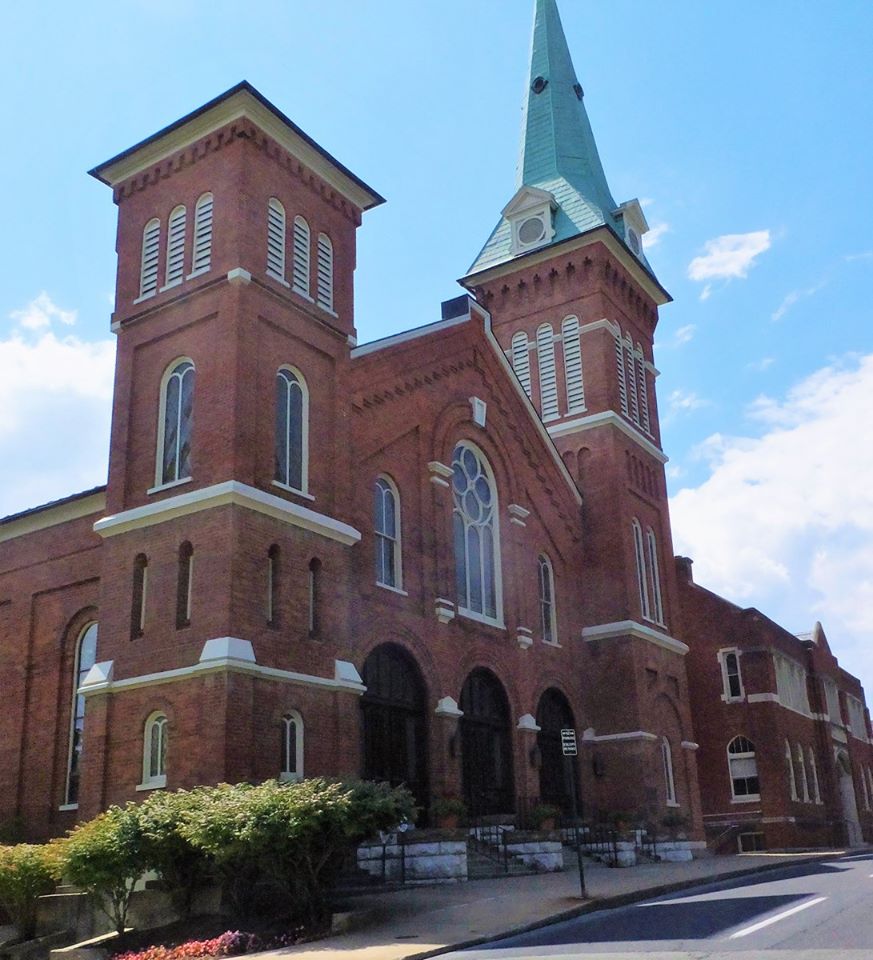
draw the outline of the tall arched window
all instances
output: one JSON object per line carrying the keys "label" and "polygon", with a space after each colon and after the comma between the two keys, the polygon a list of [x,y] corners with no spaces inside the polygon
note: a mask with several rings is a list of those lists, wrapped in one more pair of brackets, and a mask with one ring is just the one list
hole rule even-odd
{"label": "tall arched window", "polygon": [[267,560],[267,572],[265,618],[268,624],[272,626],[277,626],[279,621],[278,611],[280,574],[280,547],[276,544],[272,544],[268,551]]}
{"label": "tall arched window", "polygon": [[185,358],[174,362],[165,373],[162,381],[158,438],[158,461],[156,475],[156,486],[162,486],[191,477],[191,436],[195,374],[194,364]]}
{"label": "tall arched window", "polygon": [[309,636],[316,637],[321,633],[321,586],[322,564],[318,558],[313,558],[309,564]]}
{"label": "tall arched window", "polygon": [[652,620],[649,595],[646,553],[641,525],[635,517],[632,522],[632,529],[635,553],[637,577],[641,606],[641,614],[644,619]]}
{"label": "tall arched window", "polygon": [[788,779],[790,791],[790,796],[791,800],[795,801],[799,800],[793,760],[790,745],[786,738],[785,745],[785,757],[786,771]]}
{"label": "tall arched window", "polygon": [[813,749],[810,747],[808,750],[809,771],[812,784],[813,801],[817,804],[821,804],[821,797],[820,786],[818,777],[817,766]]}
{"label": "tall arched window", "polygon": [[328,311],[333,312],[334,306],[334,256],[333,245],[329,237],[322,233],[318,235],[317,248],[317,304]]}
{"label": "tall arched window", "polygon": [[720,652],[724,690],[724,699],[728,701],[742,699],[744,695],[740,667],[738,651]]}
{"label": "tall arched window", "polygon": [[178,554],[176,615],[176,625],[177,629],[189,626],[191,622],[193,579],[194,551],[191,542],[185,541],[180,546]]}
{"label": "tall arched window", "polygon": [[267,273],[280,281],[285,282],[286,236],[286,217],[285,208],[277,198],[270,198],[268,206],[267,255]]}
{"label": "tall arched window", "polygon": [[673,769],[672,750],[670,742],[667,737],[663,737],[661,742],[662,758],[664,770],[666,802],[667,806],[677,806],[675,784]]}
{"label": "tall arched window", "polygon": [[497,521],[497,493],[490,468],[481,453],[466,441],[455,448],[453,456],[453,517],[457,596],[459,609],[467,614],[478,614],[490,620],[500,620],[501,590],[499,563],[499,531]]}
{"label": "tall arched window", "polygon": [[621,412],[625,416],[629,416],[629,412],[625,365],[623,341],[620,332],[614,335],[614,342],[616,358],[617,376]]}
{"label": "tall arched window", "polygon": [[402,589],[401,534],[400,500],[396,486],[386,475],[377,478],[374,490],[374,524],[376,560],[376,580],[378,584],[397,589]]}
{"label": "tall arched window", "polygon": [[658,624],[664,624],[664,618],[660,579],[657,543],[653,530],[648,527],[646,537],[648,552],[648,564],[651,583],[651,610],[653,618]]}
{"label": "tall arched window", "polygon": [[537,352],[539,372],[541,411],[543,421],[557,418],[559,414],[553,330],[550,324],[542,324],[537,331]]}
{"label": "tall arched window", "polygon": [[192,276],[208,271],[211,266],[211,260],[213,225],[213,193],[205,193],[196,201],[194,217],[194,233],[192,263]]}
{"label": "tall arched window", "polygon": [[159,712],[151,715],[146,722],[144,730],[143,771],[142,788],[157,788],[166,786],[168,731],[168,723],[166,715]]}
{"label": "tall arched window", "polygon": [[629,333],[624,340],[625,362],[625,376],[628,398],[630,417],[635,424],[639,425],[640,419],[638,389],[635,368],[635,355],[631,338]]}
{"label": "tall arched window", "polygon": [[531,372],[530,367],[529,344],[527,333],[522,330],[513,335],[511,343],[511,362],[515,373],[527,395],[531,398]]}
{"label": "tall arched window", "polygon": [[753,743],[743,736],[738,736],[731,740],[727,747],[729,774],[733,799],[737,801],[759,800],[760,791],[755,747]]}
{"label": "tall arched window", "polygon": [[86,700],[78,691],[89,671],[96,661],[96,648],[98,632],[97,622],[91,622],[81,631],[77,639],[73,681],[72,711],[70,741],[64,804],[70,806],[78,803],[81,768],[84,723]]}
{"label": "tall arched window", "polygon": [[549,643],[557,643],[554,581],[553,570],[549,558],[541,554],[538,559],[539,589],[540,621],[543,641]]}
{"label": "tall arched window", "polygon": [[648,392],[645,361],[641,346],[637,344],[635,355],[635,363],[639,400],[640,420],[639,422],[645,432],[650,434],[650,422],[648,398]]}
{"label": "tall arched window", "polygon": [[281,737],[281,769],[279,779],[283,781],[295,781],[303,778],[304,742],[304,727],[302,717],[298,711],[292,710],[282,718]]}
{"label": "tall arched window", "polygon": [[148,576],[148,561],[145,554],[138,554],[134,561],[132,584],[131,619],[131,639],[137,639],[143,635],[145,622]]}
{"label": "tall arched window", "polygon": [[310,298],[310,257],[311,234],[308,223],[303,217],[297,216],[294,221],[293,236],[293,290],[306,298]]}
{"label": "tall arched window", "polygon": [[799,776],[799,782],[801,795],[801,799],[805,802],[810,802],[810,794],[807,777],[803,748],[800,744],[796,744],[795,749],[795,754]]}
{"label": "tall arched window", "polygon": [[290,367],[281,367],[276,376],[275,471],[276,482],[295,491],[306,493],[308,481],[308,391],[305,379],[299,371]]}
{"label": "tall arched window", "polygon": [[157,291],[158,283],[158,265],[159,257],[161,224],[157,218],[153,218],[144,226],[142,243],[140,287],[139,298],[140,300],[154,295]]}
{"label": "tall arched window", "polygon": [[575,317],[567,317],[562,324],[562,336],[568,413],[580,412],[586,410],[585,403],[579,320]]}
{"label": "tall arched window", "polygon": [[185,206],[179,205],[171,212],[168,225],[168,239],[166,265],[165,287],[170,287],[181,283],[184,277],[184,265],[185,243],[187,212]]}

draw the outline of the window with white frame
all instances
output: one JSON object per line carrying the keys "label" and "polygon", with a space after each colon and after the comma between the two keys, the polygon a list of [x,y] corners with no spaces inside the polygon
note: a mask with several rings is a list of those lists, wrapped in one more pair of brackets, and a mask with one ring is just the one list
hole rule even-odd
{"label": "window with white frame", "polygon": [[801,664],[779,653],[774,653],[774,661],[777,685],[777,694],[782,705],[807,715],[810,713],[807,686],[807,672]]}
{"label": "window with white frame", "polygon": [[332,313],[334,309],[334,253],[332,241],[326,234],[320,233],[317,242],[317,277],[316,290],[317,294],[316,301],[319,306]]}
{"label": "window with white frame", "polygon": [[726,701],[740,700],[744,699],[744,692],[740,668],[740,651],[735,650],[723,650],[718,653],[721,666],[724,692],[723,697]]}
{"label": "window with white frame", "polygon": [[858,773],[861,785],[862,791],[863,804],[866,811],[870,811],[870,796],[868,784],[864,768],[859,768]]}
{"label": "window with white frame", "polygon": [[582,360],[579,320],[574,316],[564,318],[562,325],[562,337],[568,414],[580,412],[586,410],[585,401]]}
{"label": "window with white frame", "polygon": [[623,342],[625,355],[625,374],[628,397],[630,418],[638,426],[640,422],[640,413],[638,389],[638,385],[635,370],[635,356],[634,349],[630,334],[627,334]]}
{"label": "window with white frame", "polygon": [[646,543],[648,555],[648,570],[651,581],[651,610],[654,621],[660,625],[664,625],[664,616],[660,578],[657,541],[653,530],[649,527],[646,533]]}
{"label": "window with white frame", "polygon": [[268,550],[267,559],[265,618],[268,624],[272,626],[278,626],[278,610],[280,575],[280,547],[274,543]]}
{"label": "window with white frame", "polygon": [[554,342],[554,333],[550,324],[541,324],[536,333],[540,392],[541,412],[543,421],[557,418],[559,414]]}
{"label": "window with white frame", "polygon": [[643,536],[642,527],[635,517],[632,522],[632,529],[635,553],[637,578],[641,607],[641,614],[643,619],[652,620],[649,592],[646,553]]}
{"label": "window with white frame", "polygon": [[81,630],[77,639],[73,675],[73,687],[70,738],[64,801],[64,805],[71,806],[78,803],[82,758],[83,739],[86,698],[78,692],[88,673],[96,661],[96,648],[98,632],[97,622],[91,622]]}
{"label": "window with white frame", "polygon": [[501,593],[497,491],[490,467],[481,452],[467,441],[456,445],[453,455],[453,523],[457,597],[459,610],[467,614],[478,615],[490,621],[501,620]]}
{"label": "window with white frame", "polygon": [[379,585],[402,590],[401,535],[400,499],[397,488],[393,481],[386,476],[379,476],[376,481],[374,491],[374,520],[376,575],[376,580]]}
{"label": "window with white frame", "polygon": [[809,774],[812,786],[812,798],[815,804],[821,804],[822,802],[815,754],[811,746],[807,750]]}
{"label": "window with white frame", "polygon": [[306,493],[308,484],[308,390],[305,379],[299,371],[291,367],[281,367],[276,376],[275,460],[275,482],[296,492]]}
{"label": "window with white frame", "polygon": [[141,786],[145,788],[157,788],[166,786],[168,733],[168,722],[165,714],[159,712],[151,715],[146,722],[144,730],[143,775]]}
{"label": "window with white frame", "polygon": [[180,546],[178,555],[176,614],[176,628],[180,629],[189,626],[191,622],[194,556],[193,545],[186,540]]}
{"label": "window with white frame", "polygon": [[730,741],[727,750],[729,774],[733,800],[739,802],[746,802],[760,799],[760,790],[755,745],[745,737],[737,736]]}
{"label": "window with white frame", "polygon": [[309,596],[309,610],[308,623],[310,636],[315,637],[321,633],[321,598],[322,586],[321,582],[322,572],[322,564],[319,558],[312,558],[309,564],[308,590]]}
{"label": "window with white frame", "polygon": [[863,703],[857,698],[847,693],[846,692],[845,697],[847,709],[850,731],[853,737],[866,741],[868,739],[866,717]]}
{"label": "window with white frame", "polygon": [[623,341],[619,331],[614,336],[615,353],[616,357],[617,377],[621,412],[625,417],[629,416],[629,410],[625,366]]}
{"label": "window with white frame", "polygon": [[793,760],[790,745],[786,738],[785,745],[785,759],[786,771],[788,779],[791,800],[795,801],[799,800]]}
{"label": "window with white frame", "polygon": [[165,288],[177,285],[184,280],[184,267],[187,211],[183,205],[179,205],[171,212],[168,223],[168,234],[165,279]]}
{"label": "window with white frame", "polygon": [[206,272],[210,269],[213,233],[213,193],[205,193],[196,201],[194,216],[194,232],[191,276]]}
{"label": "window with white frame", "polygon": [[651,434],[648,398],[648,391],[645,361],[641,346],[637,344],[635,355],[635,364],[639,402],[640,419],[638,424],[647,434]]}
{"label": "window with white frame", "polygon": [[284,206],[277,198],[270,198],[268,205],[267,242],[267,274],[282,282],[285,283],[286,247],[286,215]]}
{"label": "window with white frame", "polygon": [[146,608],[148,581],[148,560],[145,554],[138,554],[134,561],[132,584],[131,615],[131,628],[130,633],[131,639],[137,639],[143,635],[146,617]]}
{"label": "window with white frame", "polygon": [[295,216],[293,231],[293,254],[292,287],[294,291],[306,298],[310,298],[310,288],[311,234],[308,222],[301,216]]}
{"label": "window with white frame", "polygon": [[183,358],[170,365],[163,377],[161,388],[158,436],[158,452],[156,476],[156,486],[164,486],[191,477],[191,442],[195,372],[194,364],[188,358]]}
{"label": "window with white frame", "polygon": [[158,274],[161,225],[158,218],[154,218],[147,223],[143,229],[139,299],[144,299],[154,295],[158,288]]}
{"label": "window with white frame", "polygon": [[827,712],[831,723],[842,725],[842,714],[840,706],[839,692],[835,682],[829,678],[823,678],[822,681],[825,693],[825,698],[827,706]]}
{"label": "window with white frame", "polygon": [[666,806],[678,806],[676,795],[672,755],[672,748],[669,739],[663,736],[661,745],[665,782]]}
{"label": "window with white frame", "polygon": [[799,774],[799,788],[800,798],[805,802],[810,802],[810,792],[807,777],[806,767],[803,748],[799,743],[795,745],[796,768]]}
{"label": "window with white frame", "polygon": [[540,621],[543,641],[549,643],[557,643],[558,639],[556,623],[554,579],[553,569],[548,556],[540,555],[538,559],[539,591]]}
{"label": "window with white frame", "polygon": [[294,781],[302,779],[304,774],[304,726],[302,718],[298,711],[292,710],[282,718],[281,737],[281,769],[279,779],[283,781]]}
{"label": "window with white frame", "polygon": [[513,335],[511,343],[511,361],[513,369],[522,386],[529,398],[531,397],[531,371],[530,366],[529,343],[527,333],[522,330]]}

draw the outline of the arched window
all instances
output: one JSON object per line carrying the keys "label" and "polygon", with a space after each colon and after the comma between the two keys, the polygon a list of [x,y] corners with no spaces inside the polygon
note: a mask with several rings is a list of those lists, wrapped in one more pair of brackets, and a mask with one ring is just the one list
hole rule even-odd
{"label": "arched window", "polygon": [[210,270],[211,265],[212,238],[213,226],[213,193],[205,193],[196,201],[194,219],[194,234],[191,277]]}
{"label": "arched window", "polygon": [[799,782],[801,794],[801,799],[805,802],[810,802],[810,793],[808,783],[803,749],[800,744],[796,744],[795,749],[795,753],[797,768],[799,772]]}
{"label": "arched window", "polygon": [[267,273],[280,281],[285,282],[286,236],[286,217],[285,208],[277,198],[270,198],[268,206],[267,257]]}
{"label": "arched window", "polygon": [[69,752],[64,801],[64,805],[70,806],[78,804],[82,756],[84,721],[86,702],[85,697],[78,692],[89,671],[96,661],[96,648],[98,632],[97,622],[91,622],[80,633],[77,640],[73,679],[72,713]]}
{"label": "arched window", "polygon": [[156,486],[162,486],[191,477],[191,436],[195,374],[194,364],[186,358],[174,362],[164,374],[161,388],[160,419],[158,433],[158,461],[156,475]]}
{"label": "arched window", "polygon": [[168,731],[168,724],[167,717],[162,713],[154,713],[147,719],[144,730],[143,777],[141,787],[146,788],[157,788],[166,786]]}
{"label": "arched window", "polygon": [[625,363],[625,378],[628,396],[630,419],[639,426],[640,420],[638,390],[635,370],[635,356],[631,336],[627,334],[624,341]]}
{"label": "arched window", "polygon": [[858,772],[862,789],[864,808],[867,812],[871,809],[870,804],[870,798],[866,776],[864,768],[859,768]]}
{"label": "arched window", "polygon": [[651,610],[653,619],[659,624],[664,624],[664,617],[661,591],[657,543],[653,530],[648,527],[646,537],[648,552],[648,564],[651,581]]}
{"label": "arched window", "polygon": [[268,550],[267,561],[267,572],[265,616],[267,623],[272,626],[277,626],[279,621],[278,614],[279,587],[280,581],[280,547],[274,543]]}
{"label": "arched window", "polygon": [[744,696],[739,661],[739,653],[735,651],[723,651],[719,654],[721,661],[723,682],[724,686],[724,699],[728,701],[740,699]]}
{"label": "arched window", "polygon": [[309,225],[303,217],[297,216],[294,221],[293,236],[293,290],[306,298],[310,298],[310,251],[311,237]]}
{"label": "arched window", "polygon": [[731,740],[727,749],[729,773],[733,800],[742,801],[756,800],[760,798],[760,791],[755,747],[753,743],[743,736],[739,736]]}
{"label": "arched window", "polygon": [[614,335],[614,342],[616,358],[617,376],[621,412],[625,417],[629,416],[628,398],[627,389],[623,342],[620,332]]}
{"label": "arched window", "polygon": [[539,371],[541,413],[543,421],[557,418],[559,415],[553,329],[550,324],[542,324],[537,331],[537,352]]}
{"label": "arched window", "polygon": [[131,617],[131,639],[136,639],[142,636],[144,631],[148,580],[148,561],[145,554],[138,554],[134,561],[132,588]]}
{"label": "arched window", "polygon": [[511,360],[513,369],[527,395],[531,398],[531,378],[528,336],[524,331],[520,331],[513,335],[511,343]]}
{"label": "arched window", "polygon": [[672,757],[672,750],[670,742],[667,737],[663,737],[661,745],[665,782],[666,804],[669,806],[678,806],[676,795]]}
{"label": "arched window", "polygon": [[158,219],[154,218],[145,225],[143,232],[141,260],[140,290],[139,295],[140,300],[153,296],[157,292],[158,282],[158,264],[159,258],[161,225]]}
{"label": "arched window", "polygon": [[166,264],[165,286],[170,287],[181,283],[184,277],[184,265],[185,243],[187,212],[185,206],[179,205],[171,212],[168,225],[168,240]]}
{"label": "arched window", "polygon": [[186,541],[180,545],[178,556],[177,590],[176,613],[176,625],[177,629],[189,626],[191,621],[194,554],[193,547],[190,542]]}
{"label": "arched window", "polygon": [[557,643],[558,638],[556,629],[555,598],[553,569],[549,560],[545,555],[540,555],[538,559],[540,619],[543,642]]}
{"label": "arched window", "polygon": [[790,745],[786,739],[785,744],[785,756],[786,772],[788,777],[790,792],[790,799],[794,801],[799,801],[794,767]]}
{"label": "arched window", "polygon": [[315,637],[321,633],[321,578],[322,564],[318,558],[313,558],[309,564],[309,635]]}
{"label": "arched window", "polygon": [[321,233],[318,237],[317,248],[317,304],[328,311],[333,312],[334,306],[334,254],[332,242],[326,234]]}
{"label": "arched window", "polygon": [[297,492],[307,493],[308,477],[308,392],[305,380],[300,372],[290,367],[281,367],[276,376],[275,466],[275,479],[277,483]]}
{"label": "arched window", "polygon": [[652,619],[650,606],[646,557],[642,529],[638,520],[634,518],[632,522],[632,529],[635,553],[637,577],[641,606],[641,614],[644,619]]}
{"label": "arched window", "polygon": [[453,472],[453,518],[457,597],[459,610],[495,621],[500,619],[501,601],[501,588],[499,564],[499,532],[497,522],[497,493],[490,468],[481,453],[469,443],[461,443],[454,450],[452,466]]}
{"label": "arched window", "polygon": [[562,324],[562,334],[567,400],[567,413],[581,412],[586,409],[585,402],[579,322],[576,317],[567,317]]}
{"label": "arched window", "polygon": [[812,786],[813,799],[816,804],[821,804],[821,795],[814,750],[810,747],[808,750],[808,762],[809,770]]}
{"label": "arched window", "polygon": [[648,392],[645,361],[641,346],[637,344],[635,355],[635,367],[636,371],[639,400],[640,420],[639,422],[645,432],[650,434],[650,421],[648,399]]}
{"label": "arched window", "polygon": [[374,524],[376,559],[376,580],[378,584],[397,589],[402,589],[401,520],[400,513],[400,498],[395,484],[387,477],[381,476],[377,478],[374,490]]}
{"label": "arched window", "polygon": [[281,768],[279,779],[283,781],[295,781],[303,778],[304,742],[304,727],[302,717],[298,711],[292,710],[282,718],[281,739]]}

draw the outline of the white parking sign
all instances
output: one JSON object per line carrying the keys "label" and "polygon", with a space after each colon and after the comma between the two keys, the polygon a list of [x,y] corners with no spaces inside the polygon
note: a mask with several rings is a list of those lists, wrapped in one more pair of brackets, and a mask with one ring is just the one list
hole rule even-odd
{"label": "white parking sign", "polygon": [[562,729],[561,733],[562,751],[564,756],[577,756],[576,730],[572,729]]}

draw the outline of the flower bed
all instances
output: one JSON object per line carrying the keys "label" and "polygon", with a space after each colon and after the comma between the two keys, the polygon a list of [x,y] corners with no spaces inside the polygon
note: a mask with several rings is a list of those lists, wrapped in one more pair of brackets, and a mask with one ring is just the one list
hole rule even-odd
{"label": "flower bed", "polygon": [[200,958],[216,958],[237,956],[250,953],[293,946],[304,939],[300,932],[295,932],[271,936],[266,936],[237,930],[225,932],[214,938],[198,940],[191,940],[172,946],[159,945],[136,951],[129,951],[115,954],[111,960],[200,960]]}

